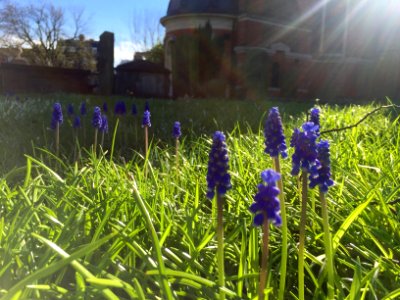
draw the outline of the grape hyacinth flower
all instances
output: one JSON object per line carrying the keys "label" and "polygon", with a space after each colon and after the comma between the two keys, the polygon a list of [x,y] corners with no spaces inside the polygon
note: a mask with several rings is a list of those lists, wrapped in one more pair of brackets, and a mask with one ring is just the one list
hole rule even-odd
{"label": "grape hyacinth flower", "polygon": [[57,129],[55,128],[63,123],[63,119],[62,108],[60,103],[56,103],[53,105],[53,109],[51,123],[51,128],[53,129]]}
{"label": "grape hyacinth flower", "polygon": [[320,109],[318,108],[313,108],[310,113],[310,122],[314,123],[314,125],[318,126],[318,129],[316,130],[318,137],[320,134],[319,135],[320,125]]}
{"label": "grape hyacinth flower", "polygon": [[179,139],[181,135],[181,126],[180,122],[176,121],[174,124],[173,128],[172,135],[175,140],[175,149],[176,165],[176,169],[178,173],[179,159]]}
{"label": "grape hyacinth flower", "polygon": [[[217,255],[218,279],[219,287],[223,288],[225,285],[224,258],[224,244],[223,221],[223,200],[224,196],[229,189],[231,189],[231,178],[228,172],[229,166],[229,161],[227,148],[225,140],[225,136],[221,131],[216,131],[213,136],[213,141],[209,155],[208,170],[206,179],[208,185],[207,198],[213,199],[216,191],[217,197],[217,245]],[[225,293],[221,288],[219,296],[219,299],[225,299]]]}
{"label": "grape hyacinth flower", "polygon": [[108,120],[106,115],[104,113],[101,117],[101,125],[99,129],[102,134],[101,139],[101,147],[103,147],[104,141],[104,137],[106,133],[108,133],[109,128],[108,127]]}
{"label": "grape hyacinth flower", "polygon": [[330,161],[329,142],[325,140],[321,140],[317,145],[318,159],[316,168],[319,176],[310,177],[310,188],[313,188],[318,185],[323,193],[327,193],[329,187],[334,184],[330,177],[331,177],[330,168]]}
{"label": "grape hyacinth flower", "polygon": [[115,115],[120,115],[122,116],[126,114],[126,105],[124,101],[119,101],[115,104],[114,111]]}
{"label": "grape hyacinth flower", "polygon": [[321,204],[321,211],[323,223],[324,235],[324,243],[325,249],[326,265],[328,273],[328,295],[327,299],[335,299],[334,272],[334,257],[332,246],[332,242],[330,228],[329,224],[328,207],[325,195],[328,191],[328,188],[334,184],[331,178],[330,167],[330,159],[329,142],[326,140],[321,140],[317,145],[319,165],[318,172],[319,175],[318,178],[312,178],[311,181],[310,186],[319,186],[319,193]]}
{"label": "grape hyacinth flower", "polygon": [[82,102],[80,106],[80,114],[83,116],[85,116],[87,113],[86,103],[84,102]]}
{"label": "grape hyacinth flower", "polygon": [[137,113],[137,108],[135,104],[133,102],[131,110],[131,114],[134,116],[136,116],[138,112]]}
{"label": "grape hyacinth flower", "polygon": [[272,220],[275,225],[281,225],[281,218],[279,214],[280,210],[280,203],[277,197],[280,192],[279,188],[276,186],[276,182],[281,178],[280,174],[271,169],[267,169],[269,170],[265,170],[261,173],[261,177],[264,182],[258,185],[258,192],[254,197],[255,203],[254,201],[250,207],[250,211],[255,214],[254,221],[254,226],[260,226],[267,220]]}
{"label": "grape hyacinth flower", "polygon": [[[287,157],[287,150],[282,122],[277,106],[270,109],[265,125],[264,130],[265,143],[266,147],[264,152],[270,155],[273,161],[275,171],[280,174],[281,170],[279,158],[279,153],[283,159]],[[278,181],[278,187],[281,192],[279,196],[282,220],[282,251],[280,269],[280,281],[278,297],[279,300],[283,300],[285,288],[287,263],[288,241],[288,234],[285,201],[283,191],[283,181],[281,176]]]}
{"label": "grape hyacinth flower", "polygon": [[292,156],[292,175],[298,175],[301,169],[303,169],[310,173],[313,176],[318,176],[317,167],[316,169],[317,161],[317,155],[318,155],[316,143],[318,136],[317,134],[318,126],[311,122],[307,122],[302,125],[303,132],[296,128],[293,133],[290,145],[295,148],[295,152]]}
{"label": "grape hyacinth flower", "polygon": [[181,135],[181,126],[180,122],[177,121],[174,123],[173,130],[172,134],[175,139],[179,139],[179,138]]}
{"label": "grape hyacinth flower", "polygon": [[144,110],[146,111],[150,111],[150,108],[149,103],[146,99],[145,106]]}
{"label": "grape hyacinth flower", "polygon": [[268,154],[272,157],[277,157],[280,153],[283,159],[287,157],[287,150],[284,133],[283,132],[283,128],[281,118],[277,107],[270,108],[269,114],[265,123],[264,133],[265,139],[265,143],[266,147],[264,152]]}
{"label": "grape hyacinth flower", "polygon": [[318,132],[319,127],[312,122],[307,122],[302,125],[303,132],[295,128],[291,141],[291,146],[295,148],[295,151],[292,157],[292,175],[297,175],[302,169],[301,209],[299,238],[298,263],[298,288],[299,294],[298,296],[299,300],[304,300],[304,257],[305,235],[305,231],[307,215],[307,203],[308,195],[307,174],[309,173],[311,178],[315,179],[319,176],[318,172],[319,162],[317,158],[318,155],[316,141],[318,137]]}
{"label": "grape hyacinth flower", "polygon": [[280,210],[280,200],[276,197],[279,195],[280,191],[276,184],[281,177],[279,173],[271,169],[269,169],[261,172],[262,183],[258,185],[258,193],[254,196],[254,200],[249,209],[250,211],[255,214],[254,221],[254,226],[262,226],[263,234],[262,257],[260,269],[259,282],[258,299],[264,299],[264,292],[267,280],[267,274],[269,234],[269,221],[272,220],[275,225],[281,225],[281,218],[279,214]]}
{"label": "grape hyacinth flower", "polygon": [[102,124],[101,110],[100,107],[96,106],[94,109],[93,115],[92,118],[92,125],[94,126],[95,130],[95,134],[93,147],[94,153],[96,153],[97,143],[97,139],[98,131],[100,128]]}
{"label": "grape hyacinth flower", "polygon": [[145,136],[145,156],[147,155],[148,149],[148,128],[151,127],[150,116],[151,115],[149,110],[145,110],[143,115],[142,124],[142,128],[144,128]]}
{"label": "grape hyacinth flower", "polygon": [[55,130],[55,145],[56,155],[60,154],[59,153],[59,128],[62,123],[63,123],[63,119],[62,108],[60,103],[56,103],[53,105],[53,109],[51,123],[51,128]]}
{"label": "grape hyacinth flower", "polygon": [[218,195],[224,196],[228,190],[231,189],[230,176],[228,172],[229,167],[228,162],[228,154],[227,147],[225,141],[225,135],[219,131],[214,132],[212,148],[209,154],[208,170],[207,177],[208,188],[207,195],[208,199],[213,199],[216,191]]}
{"label": "grape hyacinth flower", "polygon": [[73,124],[73,128],[76,129],[81,127],[81,121],[79,116],[75,116]]}
{"label": "grape hyacinth flower", "polygon": [[102,106],[102,110],[106,113],[108,112],[108,105],[105,101]]}
{"label": "grape hyacinth flower", "polygon": [[96,129],[100,129],[100,128],[102,124],[101,110],[100,107],[96,106],[94,109],[93,115],[92,118],[92,124],[95,128]]}
{"label": "grape hyacinth flower", "polygon": [[74,108],[72,104],[70,104],[72,103],[68,104],[67,109],[67,113],[69,117],[72,117],[74,114]]}

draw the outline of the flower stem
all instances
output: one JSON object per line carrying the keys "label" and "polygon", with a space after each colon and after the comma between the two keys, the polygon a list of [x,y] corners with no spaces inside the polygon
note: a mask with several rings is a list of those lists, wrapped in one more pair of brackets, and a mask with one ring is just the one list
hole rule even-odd
{"label": "flower stem", "polygon": [[[225,286],[224,261],[224,242],[223,219],[223,196],[219,194],[217,194],[217,241],[218,245],[217,252],[218,276],[218,280],[220,289],[224,287]],[[225,294],[223,290],[220,290],[219,297],[220,300],[224,300],[225,298]]]}
{"label": "flower stem", "polygon": [[320,190],[319,192],[321,204],[321,210],[323,222],[324,236],[325,251],[326,259],[326,265],[328,273],[328,299],[334,299],[334,271],[333,258],[332,243],[330,229],[329,225],[328,212],[327,202],[324,193]]}
{"label": "flower stem", "polygon": [[94,135],[94,142],[93,149],[94,155],[96,155],[97,149],[97,144],[98,134],[98,130],[99,129],[95,128]]}
{"label": "flower stem", "polygon": [[268,267],[269,243],[269,222],[266,214],[264,212],[263,232],[262,256],[261,262],[260,275],[258,297],[259,300],[264,300],[265,296],[264,292],[266,285],[268,273],[267,271]]}
{"label": "flower stem", "polygon": [[304,257],[305,235],[306,224],[307,212],[307,196],[308,188],[307,175],[307,171],[303,170],[302,175],[302,187],[301,208],[300,231],[299,238],[298,261],[298,291],[299,295],[298,300],[304,300]]}
{"label": "flower stem", "polygon": [[56,123],[55,136],[55,144],[56,156],[60,155],[59,154],[59,150],[60,136],[60,126],[59,122]]}
{"label": "flower stem", "polygon": [[178,175],[179,163],[179,138],[176,138],[175,141],[175,160],[176,172]]}
{"label": "flower stem", "polygon": [[148,126],[144,126],[145,140],[145,157],[147,156],[148,148]]}
{"label": "flower stem", "polygon": [[[286,279],[287,266],[288,248],[288,233],[287,220],[285,204],[285,198],[283,186],[283,182],[282,177],[277,182],[280,193],[279,197],[280,201],[280,205],[282,224],[281,226],[282,238],[281,263],[280,268],[280,281],[278,297],[279,300],[283,300],[284,298],[285,287]],[[281,174],[280,162],[278,156],[273,158],[275,171]]]}

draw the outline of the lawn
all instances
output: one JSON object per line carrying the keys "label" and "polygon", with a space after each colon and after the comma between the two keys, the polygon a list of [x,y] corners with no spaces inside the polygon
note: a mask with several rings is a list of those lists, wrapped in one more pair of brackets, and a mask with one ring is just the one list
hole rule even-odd
{"label": "lawn", "polygon": [[[334,105],[301,102],[198,100],[150,100],[151,122],[149,152],[144,156],[144,135],[141,123],[146,100],[56,95],[49,97],[0,98],[0,133],[2,144],[0,155],[0,295],[3,299],[220,299],[257,299],[262,246],[262,230],[252,224],[254,215],[248,211],[261,180],[260,172],[273,167],[273,161],[265,152],[263,127],[270,108],[277,105],[281,113],[289,156],[280,161],[287,215],[287,266],[283,295],[281,285],[282,227],[269,225],[268,279],[265,292],[269,299],[299,299],[298,252],[301,211],[300,199],[302,191],[300,176],[291,176],[293,147],[289,147],[292,132],[307,120],[310,109],[316,105],[320,108],[321,138],[330,142],[332,180],[336,183],[326,192],[334,263],[334,299],[395,299],[400,296],[399,204],[400,200],[400,125],[398,108],[382,108],[351,129],[322,133],[327,130],[354,124],[382,104]],[[305,224],[304,299],[325,299],[329,296],[326,246],[318,188],[308,190],[307,215]],[[223,207],[224,257],[224,287],[220,289],[221,266],[218,262],[217,221],[216,201],[207,199],[207,167],[213,134],[218,129],[226,135],[232,189],[225,194]],[[90,119],[95,105],[102,107],[105,100],[108,105],[109,132],[105,137],[102,149],[95,154],[91,147],[95,138]],[[55,155],[54,130],[49,129],[54,102],[61,102],[65,119],[60,128],[60,151]],[[73,117],[67,115],[67,105],[72,103],[76,115],[83,100],[87,106],[87,116],[81,116],[82,127],[74,131],[72,127]],[[175,143],[171,135],[174,121],[180,121],[182,128],[177,165]],[[115,101],[124,100],[128,109],[125,115],[115,116],[113,112]],[[132,103],[137,107],[138,115],[131,114]]]}

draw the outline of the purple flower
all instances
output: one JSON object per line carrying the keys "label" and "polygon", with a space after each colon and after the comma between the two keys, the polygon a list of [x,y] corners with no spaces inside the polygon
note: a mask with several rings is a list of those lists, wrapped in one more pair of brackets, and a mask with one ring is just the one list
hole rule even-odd
{"label": "purple flower", "polygon": [[67,109],[67,113],[69,117],[72,117],[74,114],[74,108],[72,104],[70,104],[72,103],[68,104]]}
{"label": "purple flower", "polygon": [[114,111],[115,115],[121,115],[121,116],[126,114],[126,105],[124,101],[119,101],[115,104]]}
{"label": "purple flower", "polygon": [[80,114],[83,116],[87,114],[86,103],[84,102],[82,102],[80,108]]}
{"label": "purple flower", "polygon": [[318,127],[311,122],[307,122],[302,125],[303,132],[296,128],[292,136],[290,145],[295,148],[295,152],[292,156],[292,175],[299,175],[300,169],[304,169],[308,172],[313,176],[317,176],[317,171],[316,169],[318,152],[317,151],[316,141],[318,137],[317,133]]}
{"label": "purple flower", "polygon": [[137,108],[135,104],[133,102],[131,110],[132,115],[136,116],[137,114]]}
{"label": "purple flower", "polygon": [[102,106],[103,111],[106,113],[108,112],[108,105],[105,101]]}
{"label": "purple flower", "polygon": [[313,108],[310,113],[310,122],[314,123],[317,127],[318,125],[317,133],[319,136],[320,124],[320,109],[318,108]]}
{"label": "purple flower", "polygon": [[281,154],[282,158],[287,158],[287,150],[284,133],[283,132],[283,128],[281,118],[277,107],[270,108],[269,114],[265,123],[264,133],[266,149],[265,147],[265,153],[269,154],[271,157],[275,157]]}
{"label": "purple flower", "polygon": [[177,121],[174,123],[172,135],[175,139],[178,139],[181,135],[181,126],[180,122]]}
{"label": "purple flower", "polygon": [[225,195],[228,190],[231,189],[231,184],[230,180],[231,178],[228,172],[229,166],[228,161],[229,161],[227,148],[224,135],[221,131],[216,131],[213,136],[213,141],[209,155],[207,179],[208,186],[207,195],[208,199],[213,199],[215,192],[219,195]]}
{"label": "purple flower", "polygon": [[73,128],[80,128],[81,126],[81,121],[79,116],[75,116],[73,124]]}
{"label": "purple flower", "polygon": [[51,123],[51,128],[56,130],[57,124],[60,125],[63,123],[63,119],[62,108],[60,103],[56,103],[53,105],[53,109]]}
{"label": "purple flower", "polygon": [[92,125],[97,129],[99,129],[101,127],[102,123],[101,111],[100,107],[96,106],[94,109],[93,115],[92,118]]}
{"label": "purple flower", "polygon": [[147,111],[144,111],[142,123],[142,127],[151,127],[150,116],[150,111],[146,110]]}
{"label": "purple flower", "polygon": [[273,220],[274,224],[278,226],[281,225],[280,208],[280,202],[277,197],[281,191],[276,187],[276,183],[280,178],[280,174],[271,169],[261,171],[261,177],[264,182],[258,185],[258,192],[254,197],[254,201],[251,205],[249,209],[251,212],[255,214],[254,219],[254,226],[261,226],[264,222],[265,215],[268,220]]}
{"label": "purple flower", "polygon": [[145,109],[143,110],[147,111],[150,111],[149,103],[147,100],[145,103]]}
{"label": "purple flower", "polygon": [[312,177],[310,175],[310,187],[312,188],[318,185],[323,193],[327,192],[329,187],[335,183],[331,180],[330,165],[330,159],[329,142],[325,140],[321,140],[317,145],[318,157],[318,163],[317,168],[318,176]]}
{"label": "purple flower", "polygon": [[108,133],[108,120],[106,115],[104,113],[101,117],[101,125],[99,129],[101,133],[102,132]]}

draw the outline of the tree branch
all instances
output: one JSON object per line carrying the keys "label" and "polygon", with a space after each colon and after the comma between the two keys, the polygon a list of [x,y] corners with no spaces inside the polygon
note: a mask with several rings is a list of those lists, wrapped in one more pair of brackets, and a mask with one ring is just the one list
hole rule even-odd
{"label": "tree branch", "polygon": [[391,108],[400,108],[400,106],[398,105],[393,104],[389,105],[381,106],[369,112],[357,122],[354,124],[340,128],[336,128],[325,130],[320,132],[321,136],[323,134],[334,132],[337,132],[347,130],[353,128],[357,126],[364,121],[370,116],[378,111],[382,109]]}

